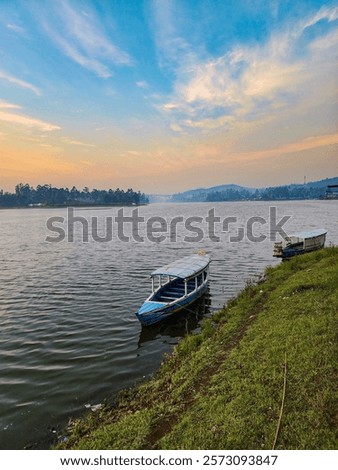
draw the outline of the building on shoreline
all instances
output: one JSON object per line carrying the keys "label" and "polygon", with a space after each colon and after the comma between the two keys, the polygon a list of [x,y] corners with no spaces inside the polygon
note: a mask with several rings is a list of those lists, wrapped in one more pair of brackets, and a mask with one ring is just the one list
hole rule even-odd
{"label": "building on shoreline", "polygon": [[326,190],[325,197],[323,198],[328,199],[338,199],[338,185],[328,185]]}

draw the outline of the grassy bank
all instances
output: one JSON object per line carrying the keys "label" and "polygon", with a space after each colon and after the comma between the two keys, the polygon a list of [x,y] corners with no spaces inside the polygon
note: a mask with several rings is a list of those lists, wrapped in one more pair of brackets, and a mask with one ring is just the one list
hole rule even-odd
{"label": "grassy bank", "polygon": [[67,439],[57,448],[90,449],[272,449],[334,449],[337,445],[338,414],[337,409],[337,376],[338,248],[327,249],[298,257],[276,267],[267,269],[264,281],[256,285],[250,285],[224,309],[205,321],[200,334],[187,336],[164,361],[154,378],[135,389],[122,393],[115,407],[93,412],[72,425]]}

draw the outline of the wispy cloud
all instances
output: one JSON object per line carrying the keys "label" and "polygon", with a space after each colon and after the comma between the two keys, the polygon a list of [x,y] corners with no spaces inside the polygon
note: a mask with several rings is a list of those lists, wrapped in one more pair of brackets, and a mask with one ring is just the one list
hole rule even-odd
{"label": "wispy cloud", "polygon": [[0,102],[0,121],[6,122],[12,124],[18,125],[30,128],[35,128],[41,131],[47,132],[62,129],[58,126],[50,123],[27,115],[16,112],[8,111],[9,110],[20,110],[21,108],[20,106],[13,104],[4,102]]}
{"label": "wispy cloud", "polygon": [[132,65],[133,61],[130,55],[114,44],[105,30],[104,26],[95,15],[94,12],[86,13],[80,10],[75,10],[66,0],[62,0],[54,5],[54,10],[55,14],[52,19],[46,15],[40,17],[45,30],[49,36],[60,49],[72,60],[88,70],[92,71],[98,76],[102,78],[109,78],[113,73],[110,67],[113,65],[126,66]]}
{"label": "wispy cloud", "polygon": [[72,139],[66,137],[62,137],[61,140],[63,142],[67,144],[78,146],[88,147],[93,148],[95,147],[95,145],[88,143]]}
{"label": "wispy cloud", "polygon": [[297,54],[298,43],[306,29],[312,27],[322,20],[333,22],[338,18],[338,8],[324,8],[314,15],[291,26],[284,31],[275,31],[267,42],[259,47],[255,45],[236,46],[227,51],[224,55],[203,60],[195,58],[193,62],[189,53],[186,65],[177,69],[177,77],[173,94],[160,107],[170,121],[170,128],[179,132],[189,129],[212,130],[229,126],[235,120],[251,120],[255,117],[276,109],[276,102],[280,107],[296,105],[299,94],[310,90],[314,83],[318,86],[319,77],[323,81],[323,67],[330,68],[334,55],[329,55],[331,62],[322,64],[326,49],[338,46],[337,34],[318,32],[302,44],[302,55]]}
{"label": "wispy cloud", "polygon": [[162,1],[152,0],[152,8],[154,37],[157,48],[159,62],[161,66],[172,65],[174,64],[179,65],[184,56],[185,64],[189,56],[195,56],[189,43],[177,30],[176,26],[179,7],[183,8],[183,5],[178,3],[176,0],[168,0]]}
{"label": "wispy cloud", "polygon": [[21,106],[14,104],[3,101],[0,101],[0,109],[21,109]]}
{"label": "wispy cloud", "polygon": [[171,123],[170,126],[170,128],[172,131],[182,133],[183,131],[182,127],[179,124],[175,123]]}
{"label": "wispy cloud", "polygon": [[40,90],[35,86],[30,83],[23,80],[17,78],[5,72],[0,70],[0,80],[4,80],[16,86],[21,88],[30,90],[38,96],[42,95],[41,94]]}
{"label": "wispy cloud", "polygon": [[303,26],[304,30],[314,25],[320,21],[323,20],[327,20],[329,23],[338,19],[338,7],[334,7],[332,8],[325,6],[320,9],[317,13],[306,20]]}
{"label": "wispy cloud", "polygon": [[259,151],[245,152],[235,154],[235,159],[242,161],[256,159],[254,160],[268,158],[290,154],[299,153],[305,151],[316,149],[321,147],[334,146],[338,145],[338,133],[335,134],[331,134],[316,136],[312,136],[298,141],[283,145],[282,146],[266,150]]}
{"label": "wispy cloud", "polygon": [[137,157],[142,155],[142,152],[139,151],[129,150],[126,152],[130,155],[135,156]]}
{"label": "wispy cloud", "polygon": [[27,31],[24,28],[16,24],[12,23],[8,23],[7,26],[8,29],[14,31],[16,33],[23,34]]}
{"label": "wispy cloud", "polygon": [[142,88],[148,88],[149,85],[148,84],[146,81],[138,81],[135,83],[137,87]]}

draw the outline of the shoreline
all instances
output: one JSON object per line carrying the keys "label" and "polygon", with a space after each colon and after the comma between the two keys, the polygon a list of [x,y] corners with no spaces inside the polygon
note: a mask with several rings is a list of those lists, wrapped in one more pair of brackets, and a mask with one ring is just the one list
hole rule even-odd
{"label": "shoreline", "polygon": [[0,206],[0,210],[21,209],[62,209],[73,208],[75,209],[80,208],[84,209],[86,208],[90,209],[101,208],[107,208],[107,209],[115,207],[138,207],[150,205],[145,203],[137,204],[133,204],[104,204],[98,205],[96,204],[92,205],[84,204],[54,205],[32,206]]}
{"label": "shoreline", "polygon": [[297,202],[304,201],[309,201],[307,202],[316,201],[338,201],[337,198],[321,198],[317,199],[263,199],[234,200],[218,201],[187,201],[183,202],[179,201],[153,202],[136,204],[137,203],[129,204],[78,204],[56,205],[28,206],[0,206],[0,210],[23,209],[46,209],[69,208],[86,208],[90,209],[101,208],[126,207],[139,207],[152,205],[173,204],[181,205],[188,204],[209,204],[209,205],[214,203],[218,204],[223,203],[237,203],[252,202],[271,203],[295,201]]}
{"label": "shoreline", "polygon": [[330,449],[335,447],[334,420],[334,404],[337,397],[332,387],[334,376],[336,349],[334,330],[338,300],[336,281],[338,277],[338,248],[334,247],[299,256],[266,270],[264,280],[256,284],[250,284],[234,299],[229,301],[226,307],[203,321],[200,333],[187,335],[163,361],[159,369],[151,379],[134,388],[120,392],[114,406],[105,406],[75,421],[71,420],[67,432],[59,433],[58,449],[272,449],[280,408],[284,376],[284,370],[288,370],[285,408],[275,449]]}

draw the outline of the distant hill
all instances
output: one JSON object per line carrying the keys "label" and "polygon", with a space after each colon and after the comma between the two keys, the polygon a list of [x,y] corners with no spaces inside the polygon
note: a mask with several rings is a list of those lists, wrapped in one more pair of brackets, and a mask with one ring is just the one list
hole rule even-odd
{"label": "distant hill", "polygon": [[[331,178],[327,178],[322,180],[311,182],[306,183],[307,188],[308,187],[317,188],[325,188],[325,190],[328,185],[338,185],[338,177],[335,177]],[[302,184],[291,184],[287,187],[293,188],[294,187],[300,187],[305,186]]]}
{"label": "distant hill", "polygon": [[304,184],[293,184],[282,186],[278,186],[262,188],[254,188],[246,187],[235,184],[228,184],[216,186],[208,188],[202,188],[194,189],[172,195],[170,202],[200,202],[223,201],[256,200],[272,200],[307,199],[316,199],[324,197],[328,185],[338,185],[338,177],[335,177],[311,182]]}
{"label": "distant hill", "polygon": [[221,193],[245,193],[247,192],[250,196],[254,193],[256,189],[242,186],[235,184],[226,184],[207,188],[201,188],[189,190],[182,193],[178,193],[173,195],[171,199],[172,202],[203,202],[207,200],[210,195]]}

